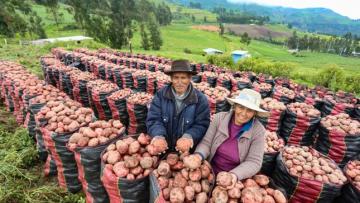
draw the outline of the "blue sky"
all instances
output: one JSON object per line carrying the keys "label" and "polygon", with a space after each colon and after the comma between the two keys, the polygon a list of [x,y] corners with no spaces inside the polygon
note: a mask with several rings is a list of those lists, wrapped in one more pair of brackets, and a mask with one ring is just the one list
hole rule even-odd
{"label": "blue sky", "polygon": [[319,7],[328,8],[342,15],[347,16],[350,18],[355,19],[360,19],[360,0],[227,0],[230,2],[240,2],[257,3],[261,5],[265,5],[280,6],[296,8],[310,8]]}

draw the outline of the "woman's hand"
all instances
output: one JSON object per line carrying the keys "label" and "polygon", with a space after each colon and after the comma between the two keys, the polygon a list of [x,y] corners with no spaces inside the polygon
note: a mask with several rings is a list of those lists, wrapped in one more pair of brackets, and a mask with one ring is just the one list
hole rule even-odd
{"label": "woman's hand", "polygon": [[193,139],[190,137],[183,137],[179,139],[178,138],[176,145],[176,150],[180,152],[180,153],[184,153],[190,151],[190,150],[193,146]]}

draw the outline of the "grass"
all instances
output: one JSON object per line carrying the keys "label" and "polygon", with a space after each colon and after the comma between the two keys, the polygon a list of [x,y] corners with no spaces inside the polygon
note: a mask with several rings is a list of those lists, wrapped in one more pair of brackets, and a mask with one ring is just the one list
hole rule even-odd
{"label": "grass", "polygon": [[0,203],[16,203],[20,202],[27,203],[53,203],[57,202],[64,203],[85,203],[84,195],[81,193],[75,194],[71,194],[58,187],[55,177],[44,177],[43,174],[42,163],[39,161],[34,141],[34,139],[30,137],[26,129],[17,126],[14,118],[11,113],[7,112],[2,105],[0,108]]}

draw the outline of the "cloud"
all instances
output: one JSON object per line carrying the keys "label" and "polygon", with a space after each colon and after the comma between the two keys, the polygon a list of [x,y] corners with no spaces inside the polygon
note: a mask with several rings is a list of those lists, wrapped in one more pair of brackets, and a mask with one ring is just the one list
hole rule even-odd
{"label": "cloud", "polygon": [[341,0],[343,1],[335,0],[227,0],[228,2],[237,3],[256,3],[261,5],[278,6],[297,8],[310,8],[321,7],[330,9],[342,15],[347,16],[353,19],[360,19],[360,13],[358,8],[360,8],[360,1],[358,0]]}

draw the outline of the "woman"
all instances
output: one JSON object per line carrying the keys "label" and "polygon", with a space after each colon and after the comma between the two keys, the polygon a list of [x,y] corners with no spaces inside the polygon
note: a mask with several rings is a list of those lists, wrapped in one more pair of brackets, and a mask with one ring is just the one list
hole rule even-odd
{"label": "woman", "polygon": [[261,97],[259,93],[250,89],[244,89],[234,99],[228,98],[227,99],[232,106],[230,112],[221,112],[216,114],[200,144],[196,148],[195,153],[199,154],[202,159],[207,159],[211,164],[215,173],[217,174],[221,171],[226,171],[231,172],[237,176],[238,180],[246,179],[258,173],[261,168],[264,152],[265,136],[265,129],[255,116],[268,117],[268,112],[260,108]]}

